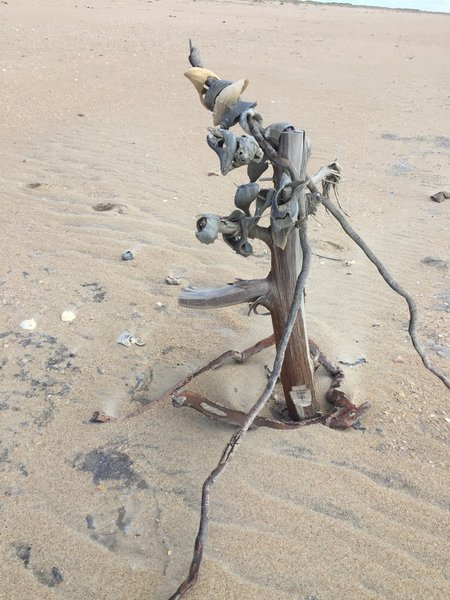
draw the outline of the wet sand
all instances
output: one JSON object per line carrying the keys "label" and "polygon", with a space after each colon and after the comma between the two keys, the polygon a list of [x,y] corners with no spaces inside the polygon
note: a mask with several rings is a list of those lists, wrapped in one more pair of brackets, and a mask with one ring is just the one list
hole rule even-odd
{"label": "wet sand", "polygon": [[[266,123],[287,119],[307,131],[312,143],[311,171],[338,157],[345,175],[339,195],[352,223],[399,282],[413,294],[420,308],[420,337],[435,365],[450,372],[449,267],[421,262],[426,256],[449,260],[449,200],[435,204],[428,196],[447,187],[450,155],[448,71],[450,16],[358,8],[252,2],[96,0],[78,5],[67,0],[10,0],[0,3],[1,75],[0,332],[0,483],[0,599],[166,600],[187,573],[198,523],[200,488],[233,430],[163,401],[133,418],[128,415],[155,399],[175,381],[229,348],[242,349],[271,333],[268,317],[246,317],[246,305],[212,311],[183,309],[176,304],[180,287],[166,285],[166,276],[182,278],[182,285],[219,286],[238,278],[265,277],[270,258],[261,243],[252,258],[242,259],[220,241],[207,247],[194,237],[196,214],[208,212],[226,215],[232,211],[235,186],[246,181],[244,169],[220,178],[217,158],[205,143],[206,127],[213,123],[183,73],[187,67],[187,39],[193,37],[207,66],[225,78],[250,78],[244,99],[256,100]],[[299,431],[256,430],[248,435],[233,463],[213,491],[211,525],[199,582],[189,597],[195,600],[443,600],[450,597],[448,443],[450,410],[448,389],[423,367],[408,338],[406,306],[322,208],[309,226],[314,253],[306,304],[309,333],[331,359],[352,362],[363,356],[367,363],[345,368],[349,393],[356,403],[371,402],[361,430],[338,432],[319,425]],[[229,365],[192,382],[191,388],[233,408],[248,409],[262,392],[274,353],[270,348],[242,365]],[[120,347],[115,338],[125,330],[144,339],[146,346]],[[88,422],[96,409],[117,418],[101,425]],[[33,318],[38,325],[32,332],[19,328],[20,321]],[[77,318],[69,324],[59,319],[64,310],[72,310]],[[100,202],[117,205],[108,211],[93,210]],[[134,252],[133,261],[120,260],[126,249]]]}

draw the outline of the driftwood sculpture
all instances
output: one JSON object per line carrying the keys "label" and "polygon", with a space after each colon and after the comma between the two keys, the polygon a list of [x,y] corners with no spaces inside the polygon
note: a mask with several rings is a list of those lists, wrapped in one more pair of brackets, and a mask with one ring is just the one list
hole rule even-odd
{"label": "driftwood sculpture", "polygon": [[[242,280],[218,289],[198,289],[190,287],[181,291],[179,305],[191,308],[215,308],[249,302],[250,310],[256,313],[261,305],[271,314],[274,334],[242,352],[230,350],[175,384],[159,400],[171,397],[174,405],[194,408],[213,420],[239,426],[224,449],[217,466],[203,483],[200,523],[189,574],[169,600],[181,599],[195,583],[197,579],[209,522],[211,487],[229,463],[244,435],[251,427],[269,427],[277,429],[292,429],[320,423],[334,428],[345,429],[355,424],[368,407],[367,402],[356,408],[340,389],[344,376],[343,370],[331,363],[307,335],[303,296],[310,265],[311,252],[307,234],[308,217],[322,204],[363,251],[389,286],[406,300],[410,314],[409,331],[412,342],[424,365],[450,389],[450,379],[430,364],[417,336],[417,309],[412,296],[396,283],[379,260],[351,226],[329,197],[340,181],[340,165],[335,161],[323,167],[313,176],[309,176],[307,170],[311,147],[305,132],[286,122],[274,123],[264,128],[262,117],[256,110],[256,102],[244,102],[239,98],[249,83],[247,79],[236,81],[223,80],[213,72],[203,67],[198,50],[190,44],[189,60],[192,66],[185,74],[196,88],[202,105],[213,113],[214,127],[209,129],[207,144],[217,154],[223,176],[238,167],[246,167],[249,182],[238,187],[234,199],[235,208],[226,216],[203,214],[197,221],[197,239],[204,244],[211,244],[220,236],[238,254],[249,257],[253,252],[251,240],[258,239],[267,244],[271,253],[271,270],[266,279]],[[182,390],[197,375],[219,367],[227,360],[242,361],[274,343],[276,347],[275,361],[264,392],[247,413],[229,409],[194,392]],[[272,394],[279,377],[283,386],[288,419],[280,421],[262,418],[258,414]],[[320,414],[314,383],[314,368],[322,364],[332,379],[325,399],[334,407],[328,414]],[[263,188],[260,184],[261,175],[272,166],[272,187]],[[239,124],[244,133],[237,135],[229,129]],[[270,225],[264,225],[263,217],[269,216]]]}
{"label": "driftwood sculpture", "polygon": [[[216,74],[202,66],[197,49],[191,47],[190,60],[192,67],[185,74],[199,93],[201,103],[213,113],[213,122],[217,127],[210,128],[206,143],[217,154],[223,176],[238,167],[246,167],[249,183],[238,186],[234,198],[235,209],[227,216],[204,214],[198,218],[196,237],[202,243],[211,244],[220,236],[238,254],[247,257],[253,253],[251,240],[257,238],[267,244],[271,253],[271,272],[265,280],[239,280],[220,289],[205,289],[185,288],[180,295],[179,305],[191,308],[215,308],[249,302],[251,311],[256,312],[262,306],[271,314],[275,346],[279,347],[293,298],[297,279],[302,269],[309,270],[309,250],[307,239],[307,217],[315,211],[320,201],[316,187],[319,183],[327,195],[340,181],[340,166],[335,162],[323,168],[314,176],[308,179],[307,168],[310,151],[310,143],[304,131],[287,122],[278,122],[264,128],[261,115],[255,111],[256,102],[242,102],[239,97],[248,85],[247,78],[235,82],[220,79]],[[314,382],[314,367],[308,342],[303,302],[301,302],[286,351],[280,376],[289,419],[294,422],[315,417],[319,413]],[[359,417],[361,413],[348,400],[342,426],[347,426]],[[258,181],[271,164],[273,168],[273,187],[263,189]],[[205,401],[195,404],[191,399],[190,405],[207,413]],[[229,129],[239,123],[244,133],[237,135]],[[270,226],[262,226],[263,219],[270,216]],[[210,411],[212,419],[218,411]],[[341,405],[338,412],[342,413],[345,407]],[[177,405],[187,405],[178,400]],[[335,426],[341,426],[334,418]]]}

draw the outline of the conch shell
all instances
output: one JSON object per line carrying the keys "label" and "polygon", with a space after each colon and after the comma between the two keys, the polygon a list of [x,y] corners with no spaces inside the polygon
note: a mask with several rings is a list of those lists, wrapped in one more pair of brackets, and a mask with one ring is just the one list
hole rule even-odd
{"label": "conch shell", "polygon": [[205,68],[199,67],[193,67],[185,72],[184,75],[189,79],[196,89],[199,95],[201,101],[204,106],[204,95],[206,91],[205,84],[208,77],[211,77],[218,80],[221,79],[215,73]]}

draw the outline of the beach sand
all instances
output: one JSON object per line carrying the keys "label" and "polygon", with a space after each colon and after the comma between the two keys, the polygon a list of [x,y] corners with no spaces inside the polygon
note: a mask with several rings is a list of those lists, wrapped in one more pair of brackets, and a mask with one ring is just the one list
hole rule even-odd
{"label": "beach sand", "polygon": [[[220,286],[237,278],[266,277],[270,258],[262,243],[255,244],[255,256],[243,260],[221,241],[205,247],[194,238],[196,214],[208,212],[226,215],[232,211],[235,186],[247,182],[244,168],[220,178],[217,158],[205,142],[206,129],[213,121],[183,73],[187,69],[188,37],[195,41],[207,66],[225,78],[250,78],[243,99],[256,100],[266,124],[283,119],[305,129],[312,143],[311,172],[337,158],[344,169],[340,197],[351,222],[399,282],[414,295],[420,310],[420,337],[436,367],[450,372],[449,267],[420,262],[426,256],[449,259],[449,200],[435,204],[429,195],[448,188],[450,150],[448,69],[450,16],[335,6],[250,2],[101,0],[77,3],[67,0],[10,0],[0,3],[1,70],[0,335],[0,468],[0,599],[166,600],[187,574],[198,524],[201,486],[233,431],[189,410],[151,402],[177,380],[229,348],[241,350],[272,332],[269,317],[247,315],[245,305],[211,311],[182,309],[177,303],[180,287],[166,285],[166,276],[181,277],[183,285]],[[331,359],[352,362],[363,356],[367,363],[345,368],[349,393],[356,403],[371,402],[362,430],[334,431],[320,425],[297,431],[250,431],[229,469],[213,489],[210,528],[198,584],[189,596],[193,600],[443,600],[450,597],[449,549],[449,391],[424,367],[408,339],[406,302],[387,287],[374,268],[323,208],[308,227],[315,254],[307,287],[306,310],[309,333]],[[225,405],[246,410],[256,401],[266,382],[265,365],[273,363],[274,351],[269,348],[243,365],[230,364],[193,382],[190,387]],[[145,339],[146,346],[123,347],[115,341],[123,330]],[[99,425],[88,421],[96,409],[117,418]],[[31,332],[19,328],[21,320],[34,318],[38,326]],[[59,318],[63,311],[72,310],[77,318],[69,324]],[[93,210],[100,202],[116,204],[110,212]],[[126,249],[134,252],[133,261],[120,260]],[[128,416],[147,403],[149,408],[138,416]]]}

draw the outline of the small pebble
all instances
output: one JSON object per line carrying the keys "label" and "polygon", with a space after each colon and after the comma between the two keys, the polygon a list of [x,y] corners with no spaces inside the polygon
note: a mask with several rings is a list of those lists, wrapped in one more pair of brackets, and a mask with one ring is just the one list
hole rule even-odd
{"label": "small pebble", "polygon": [[64,576],[62,572],[58,567],[54,566],[52,569],[52,573],[53,579],[55,584],[58,584],[64,581]]}
{"label": "small pebble", "polygon": [[90,514],[89,514],[87,515],[86,516],[86,521],[88,529],[95,529],[94,517]]}
{"label": "small pebble", "polygon": [[392,360],[394,361],[392,362],[399,364],[404,364],[405,360],[400,356],[398,356]]}
{"label": "small pebble", "polygon": [[134,255],[132,251],[128,250],[123,253],[121,258],[125,261],[130,261],[134,259]]}
{"label": "small pebble", "polygon": [[163,310],[165,307],[165,305],[161,302],[158,301],[155,306],[158,310]]}
{"label": "small pebble", "polygon": [[448,423],[450,423],[450,417],[445,417],[445,419],[444,420]]}

